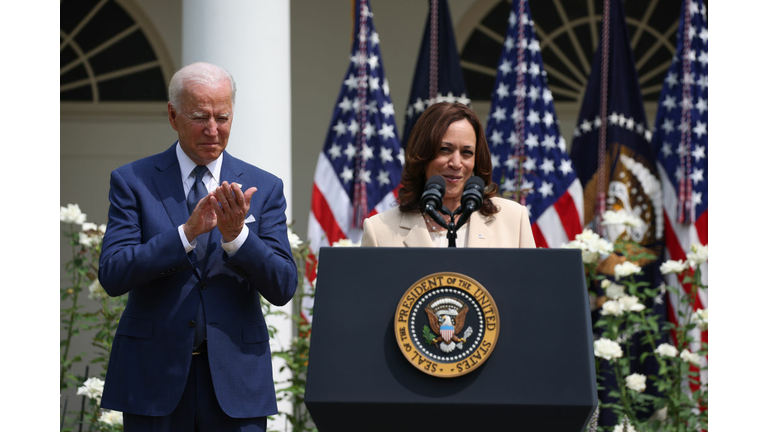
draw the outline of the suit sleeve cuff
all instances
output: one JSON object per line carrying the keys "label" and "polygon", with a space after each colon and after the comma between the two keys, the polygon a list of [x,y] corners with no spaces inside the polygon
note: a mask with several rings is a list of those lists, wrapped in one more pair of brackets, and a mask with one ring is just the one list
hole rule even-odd
{"label": "suit sleeve cuff", "polygon": [[233,241],[229,242],[225,242],[223,238],[221,240],[221,245],[223,249],[229,257],[233,257],[244,243],[248,236],[249,232],[248,226],[244,224],[243,228],[240,233]]}
{"label": "suit sleeve cuff", "polygon": [[183,246],[184,246],[186,254],[187,253],[188,253],[195,249],[196,245],[196,239],[193,240],[192,243],[188,242],[186,235],[183,228],[183,224],[178,227],[178,229],[179,235]]}

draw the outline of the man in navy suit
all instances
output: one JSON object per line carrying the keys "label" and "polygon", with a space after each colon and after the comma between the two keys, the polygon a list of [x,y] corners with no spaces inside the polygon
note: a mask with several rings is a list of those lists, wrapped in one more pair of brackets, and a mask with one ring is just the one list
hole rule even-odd
{"label": "man in navy suit", "polygon": [[170,124],[178,133],[178,141],[164,152],[120,167],[111,173],[109,218],[100,258],[99,281],[112,297],[128,293],[128,301],[113,342],[101,407],[123,412],[125,431],[266,431],[266,416],[277,413],[268,331],[261,310],[260,295],[274,305],[284,305],[293,297],[297,284],[297,271],[288,241],[282,180],[275,176],[235,158],[225,151],[233,118],[236,85],[231,75],[221,67],[199,62],[179,70],[170,82],[168,112]]}

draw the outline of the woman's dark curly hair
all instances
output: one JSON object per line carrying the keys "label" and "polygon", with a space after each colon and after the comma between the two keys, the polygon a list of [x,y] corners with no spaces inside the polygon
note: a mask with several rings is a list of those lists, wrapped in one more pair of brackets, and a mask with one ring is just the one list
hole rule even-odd
{"label": "woman's dark curly hair", "polygon": [[486,216],[496,213],[500,210],[491,202],[490,198],[496,195],[499,186],[492,181],[492,163],[489,148],[480,122],[476,114],[464,104],[442,102],[434,104],[427,108],[415,124],[408,140],[405,156],[405,163],[398,197],[399,207],[402,212],[411,212],[420,211],[420,200],[426,181],[426,172],[428,164],[436,158],[440,146],[449,126],[453,123],[465,119],[471,124],[474,129],[476,138],[476,147],[474,173],[483,180],[486,185],[483,198],[483,204],[479,211]]}

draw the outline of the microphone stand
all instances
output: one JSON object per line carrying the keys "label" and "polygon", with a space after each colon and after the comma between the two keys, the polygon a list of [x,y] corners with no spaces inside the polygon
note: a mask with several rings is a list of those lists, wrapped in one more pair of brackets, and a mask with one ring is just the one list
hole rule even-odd
{"label": "microphone stand", "polygon": [[[463,209],[460,205],[453,213],[444,206],[438,210],[436,211],[430,204],[425,209],[426,213],[441,226],[447,229],[447,238],[449,243],[448,247],[456,248],[456,244],[457,230],[465,223],[467,218],[463,214]],[[438,215],[437,212],[438,211],[443,214],[450,216],[450,220],[447,224],[443,218]],[[462,216],[456,224],[455,217],[458,214],[462,214]]]}

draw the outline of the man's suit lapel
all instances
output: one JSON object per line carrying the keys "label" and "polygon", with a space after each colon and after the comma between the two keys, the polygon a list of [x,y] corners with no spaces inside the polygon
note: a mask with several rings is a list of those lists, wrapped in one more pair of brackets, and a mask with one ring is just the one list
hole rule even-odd
{"label": "man's suit lapel", "polygon": [[432,247],[433,243],[431,238],[420,213],[403,213],[401,218],[400,227],[409,230],[403,241],[406,247]]}
{"label": "man's suit lapel", "polygon": [[159,199],[162,203],[174,226],[178,226],[184,224],[189,218],[189,212],[187,207],[186,198],[181,180],[181,174],[178,160],[176,156],[174,144],[171,148],[161,154],[156,165],[158,172],[152,179],[158,194]]}

